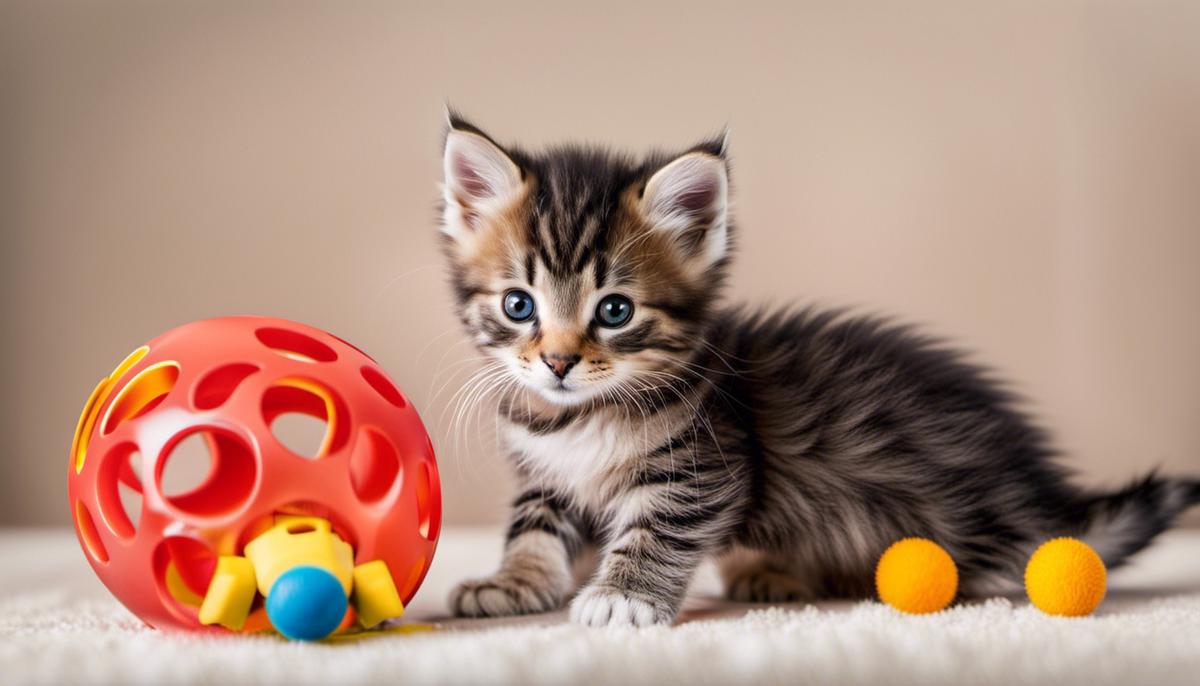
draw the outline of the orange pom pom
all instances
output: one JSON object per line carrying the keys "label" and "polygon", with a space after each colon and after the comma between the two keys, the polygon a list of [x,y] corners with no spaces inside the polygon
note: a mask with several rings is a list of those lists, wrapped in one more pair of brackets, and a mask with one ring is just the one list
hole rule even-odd
{"label": "orange pom pom", "polygon": [[942,610],[952,602],[957,592],[958,574],[956,566],[949,554],[934,542],[920,538],[907,538],[893,544],[883,553],[876,570],[876,587],[881,600],[901,611],[916,614],[930,613]]}
{"label": "orange pom pom", "polygon": [[1025,571],[1025,582],[1027,593],[1033,605],[1048,614],[1063,616],[1083,616],[1092,613],[1101,602],[1106,594],[1106,569],[1101,557],[1090,547],[1081,541],[1071,538],[1056,538],[1041,545],[1030,558]]}

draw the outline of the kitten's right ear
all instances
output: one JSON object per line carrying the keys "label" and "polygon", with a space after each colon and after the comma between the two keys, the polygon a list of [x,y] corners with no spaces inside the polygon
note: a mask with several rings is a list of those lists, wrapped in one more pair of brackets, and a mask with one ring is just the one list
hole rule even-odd
{"label": "kitten's right ear", "polygon": [[445,210],[442,230],[452,237],[458,238],[479,228],[480,221],[490,213],[497,211],[513,198],[523,183],[521,170],[503,150],[479,130],[452,117],[446,137],[443,157]]}
{"label": "kitten's right ear", "polygon": [[647,182],[643,190],[640,205],[643,214],[656,229],[674,236],[685,258],[706,268],[723,258],[729,250],[728,209],[728,178],[723,141],[720,146],[703,144],[675,159],[657,171]]}

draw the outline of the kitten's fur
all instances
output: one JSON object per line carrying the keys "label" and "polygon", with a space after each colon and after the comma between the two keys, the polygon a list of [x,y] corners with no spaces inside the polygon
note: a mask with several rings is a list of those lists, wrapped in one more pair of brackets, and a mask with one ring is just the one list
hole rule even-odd
{"label": "kitten's fur", "polygon": [[[963,595],[1019,589],[1026,558],[1039,543],[1057,535],[1081,536],[1113,567],[1144,546],[1187,507],[1200,501],[1200,482],[1148,476],[1115,493],[1087,493],[1069,485],[1043,434],[1013,407],[1012,398],[982,372],[936,342],[884,321],[811,310],[758,313],[718,305],[731,242],[724,141],[707,141],[677,155],[653,155],[640,163],[590,147],[560,147],[538,155],[499,146],[483,132],[452,114],[445,149],[444,242],[461,319],[504,381],[501,429],[519,481],[502,568],[490,578],[462,583],[450,597],[454,612],[472,617],[555,610],[573,593],[572,564],[586,544],[600,548],[599,568],[571,605],[572,617],[589,625],[671,623],[695,569],[704,557],[716,556],[732,599],[769,602],[872,594],[873,566],[886,546],[906,536],[928,537],[946,548],[958,565]],[[633,319],[621,328],[605,329],[594,320],[598,299],[613,292],[633,300]],[[501,301],[512,288],[532,293],[538,313],[525,323],[506,318]],[[552,367],[575,360],[561,381]]]}

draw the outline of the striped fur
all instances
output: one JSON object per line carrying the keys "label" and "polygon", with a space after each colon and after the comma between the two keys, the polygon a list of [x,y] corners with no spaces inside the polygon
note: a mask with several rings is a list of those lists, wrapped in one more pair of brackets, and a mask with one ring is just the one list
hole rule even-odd
{"label": "striped fur", "polygon": [[[959,565],[962,593],[971,595],[1019,589],[1024,562],[1036,544],[1056,535],[1079,536],[1093,545],[1109,565],[1119,565],[1200,498],[1200,483],[1151,475],[1116,493],[1088,493],[1070,485],[1045,436],[1014,405],[1014,397],[957,353],[910,330],[880,320],[819,311],[754,312],[720,304],[731,231],[726,209],[724,143],[716,139],[680,153],[635,161],[592,148],[562,147],[537,155],[501,147],[476,128],[453,116],[449,134],[443,234],[460,316],[474,340],[503,371],[498,393],[503,437],[522,488],[513,507],[503,566],[494,576],[458,586],[450,600],[455,613],[471,616],[511,615],[560,608],[574,591],[571,569],[584,549],[594,545],[600,552],[598,568],[570,605],[573,618],[590,625],[669,623],[697,566],[705,557],[718,560],[733,599],[770,602],[872,594],[873,565],[887,545],[904,536],[927,536],[945,547]],[[600,328],[593,315],[600,296],[620,292],[634,302],[634,318],[620,329]],[[500,301],[514,287],[533,294],[538,315],[522,323],[506,318]],[[569,355],[578,361],[561,380],[542,361],[545,355]]]}

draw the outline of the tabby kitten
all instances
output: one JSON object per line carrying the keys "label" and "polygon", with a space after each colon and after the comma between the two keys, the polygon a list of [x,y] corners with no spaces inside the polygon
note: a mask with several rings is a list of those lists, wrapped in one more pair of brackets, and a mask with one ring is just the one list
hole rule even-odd
{"label": "tabby kitten", "polygon": [[928,537],[947,549],[959,566],[962,594],[974,595],[1019,589],[1025,560],[1039,542],[1061,534],[1082,537],[1113,567],[1144,546],[1185,508],[1200,501],[1200,481],[1147,477],[1116,493],[1087,493],[1070,486],[1045,437],[1013,405],[1012,398],[979,370],[934,341],[883,321],[813,310],[754,313],[719,304],[731,242],[725,143],[712,139],[680,153],[636,161],[595,148],[567,146],[536,154],[501,146],[480,130],[453,114],[445,141],[443,238],[461,321],[507,382],[499,405],[502,436],[519,481],[502,566],[490,578],[462,583],[449,598],[454,613],[467,616],[501,616],[554,610],[573,594],[572,566],[586,545],[600,549],[599,568],[571,603],[571,617],[590,626],[671,623],[695,569],[706,556],[716,558],[731,599],[768,602],[871,596],[874,563],[889,544],[905,536]]}

